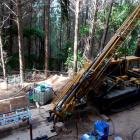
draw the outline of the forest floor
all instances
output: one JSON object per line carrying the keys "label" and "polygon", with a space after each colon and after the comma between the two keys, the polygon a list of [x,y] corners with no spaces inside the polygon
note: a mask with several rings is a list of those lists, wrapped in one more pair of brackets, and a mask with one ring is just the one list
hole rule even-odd
{"label": "forest floor", "polygon": [[[101,118],[96,112],[94,108],[94,107],[89,106],[91,107],[87,107],[82,113],[78,112],[78,114],[76,111],[74,117],[69,120],[65,121],[65,125],[64,129],[60,130],[59,129],[58,135],[50,139],[53,140],[76,140],[80,139],[83,134],[91,131],[93,127],[93,123],[97,120],[101,120]],[[126,110],[122,112],[114,114],[107,116],[112,119],[113,125],[111,124],[111,133],[113,130],[113,126],[114,124],[114,128],[115,132],[114,135],[117,136],[119,136],[123,138],[123,140],[136,140],[140,140],[140,114],[140,105],[137,105],[130,110]],[[4,137],[0,139],[7,140],[12,140],[12,138],[16,140],[16,139],[21,140],[27,140],[27,136],[25,139],[25,134],[26,136],[27,134],[29,138],[29,129],[25,128],[21,129],[16,129],[11,131],[7,131],[5,137]],[[69,78],[61,76],[54,75],[49,79],[45,81],[41,81],[44,82],[46,82],[51,85],[52,85],[54,89],[56,92],[61,90],[61,89],[69,80]],[[3,90],[5,89],[0,89],[0,99],[5,98],[16,95],[15,94],[16,88],[12,87],[11,88],[9,91]],[[111,136],[109,140],[115,140]],[[132,135],[134,138],[132,139]],[[0,107],[2,107],[1,104]]]}
{"label": "forest floor", "polygon": [[[113,138],[114,136],[118,136],[122,137],[123,140],[140,140],[140,115],[140,105],[138,105],[133,108],[133,109],[110,115],[108,117],[112,119],[114,127],[115,132],[114,135],[109,137],[109,140],[114,140]],[[90,107],[90,108],[87,109],[84,116],[79,117],[75,117],[68,119],[65,123],[65,127],[58,131],[57,132],[58,135],[51,138],[50,140],[80,140],[81,136],[86,133],[91,132],[91,131],[93,128],[93,123],[98,120],[101,120],[101,117],[96,114],[94,109]],[[13,130],[11,129],[5,132],[0,133],[0,139],[3,140],[30,140],[30,136],[29,129],[26,127],[21,127]],[[33,126],[33,137],[36,136],[43,136],[41,135],[45,133],[42,131],[46,131],[45,135],[46,134],[48,133],[46,123],[47,123],[44,119],[43,121],[44,122],[43,124],[41,123],[36,125],[35,128]],[[113,131],[113,127],[111,122],[110,124],[111,134]],[[133,139],[132,137],[133,135]]]}
{"label": "forest floor", "polygon": [[[24,83],[24,89],[17,85],[8,84],[8,90],[6,84],[4,82],[0,82],[0,113],[7,112],[9,112],[11,108],[12,109],[20,108],[32,105],[32,104],[29,103],[27,91],[28,93],[29,89],[29,88],[35,84],[45,83],[50,85],[52,86],[55,93],[59,94],[59,92],[64,85],[69,81],[69,78],[67,76],[59,75],[52,75],[46,80],[35,82],[29,82]],[[18,98],[15,98],[16,97]]]}
{"label": "forest floor", "polygon": [[[118,136],[119,136],[124,140],[140,140],[140,105],[138,105],[136,106],[130,110],[126,110],[122,112],[113,114],[108,116],[112,121],[111,123],[110,121],[110,126],[111,134],[114,130],[114,132],[113,136],[111,136],[110,135],[109,140],[114,140],[113,137]],[[80,118],[81,119],[72,119],[67,121],[66,126],[69,130],[69,133],[62,130],[62,132],[60,132],[58,136],[52,138],[51,140],[80,140],[81,136],[86,133],[91,132],[93,129],[93,125],[95,121],[103,119],[94,112],[96,112],[92,107],[89,111],[89,112],[84,113],[86,114],[85,116]],[[113,125],[112,123],[113,121]]]}
{"label": "forest floor", "polygon": [[[66,76],[60,75],[55,75],[57,74],[53,75],[52,75],[46,80],[35,82],[26,82],[24,83],[24,87],[28,86],[29,85],[44,83],[46,83],[52,86],[54,91],[56,92],[60,91],[60,90],[69,80],[70,79]],[[16,85],[12,84],[8,84],[8,86],[5,86],[7,85],[3,82],[0,82],[0,100],[8,98],[15,96],[17,96],[25,94],[25,90],[22,90],[21,92],[21,88],[17,83]]]}

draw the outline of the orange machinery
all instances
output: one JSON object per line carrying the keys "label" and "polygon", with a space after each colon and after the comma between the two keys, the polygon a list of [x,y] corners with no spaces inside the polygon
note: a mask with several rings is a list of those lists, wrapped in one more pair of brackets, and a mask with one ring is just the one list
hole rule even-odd
{"label": "orange machinery", "polygon": [[84,97],[92,90],[94,89],[96,92],[97,82],[98,84],[104,72],[107,68],[110,63],[115,52],[118,48],[124,41],[129,34],[135,28],[140,17],[140,3],[131,15],[130,15],[122,25],[116,32],[114,35],[104,48],[97,56],[93,62],[84,70],[82,70],[75,75],[73,79],[65,88],[62,92],[60,96],[53,102],[53,106],[52,112],[56,115],[60,117],[63,117],[66,112],[72,111],[78,102]]}

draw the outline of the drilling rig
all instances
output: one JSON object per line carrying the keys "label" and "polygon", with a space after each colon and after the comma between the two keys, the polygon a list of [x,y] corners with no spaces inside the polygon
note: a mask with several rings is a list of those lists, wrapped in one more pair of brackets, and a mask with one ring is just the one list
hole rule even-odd
{"label": "drilling rig", "polygon": [[[70,112],[74,110],[75,106],[83,101],[83,100],[88,94],[88,93],[92,92],[93,96],[95,95],[97,97],[101,97],[101,91],[102,84],[106,76],[106,73],[110,66],[113,62],[114,60],[113,58],[115,53],[119,47],[124,41],[129,34],[133,31],[137,24],[140,17],[140,4],[139,4],[132,14],[131,14],[117,31],[101,52],[100,52],[91,64],[85,69],[83,69],[74,76],[73,80],[64,88],[62,92],[53,103],[53,107],[52,111],[56,116],[61,117],[63,118],[66,112]],[[117,82],[115,81],[119,80],[119,78],[123,80],[124,77],[119,76],[121,77],[115,77],[115,80],[111,77],[108,78],[108,84],[110,80],[113,84],[113,87]],[[132,72],[125,69],[125,74],[128,73],[132,75],[136,74],[139,78],[140,78],[138,74]],[[123,64],[124,60],[128,60],[126,58],[125,59],[117,60],[118,61]],[[112,89],[112,86],[108,87]],[[139,60],[139,58],[136,59]],[[130,77],[129,80],[130,82]]]}

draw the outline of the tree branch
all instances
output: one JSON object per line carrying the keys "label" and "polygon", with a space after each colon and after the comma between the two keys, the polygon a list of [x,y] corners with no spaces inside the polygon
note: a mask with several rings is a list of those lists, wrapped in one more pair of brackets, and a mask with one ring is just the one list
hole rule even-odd
{"label": "tree branch", "polygon": [[18,15],[5,3],[2,4],[4,5],[16,16]]}
{"label": "tree branch", "polygon": [[4,19],[3,18],[3,22],[2,20],[1,22],[0,28],[2,28],[7,20],[9,19],[10,15],[7,15],[9,16]]}
{"label": "tree branch", "polygon": [[10,1],[12,2],[17,6],[16,2],[13,0]]}

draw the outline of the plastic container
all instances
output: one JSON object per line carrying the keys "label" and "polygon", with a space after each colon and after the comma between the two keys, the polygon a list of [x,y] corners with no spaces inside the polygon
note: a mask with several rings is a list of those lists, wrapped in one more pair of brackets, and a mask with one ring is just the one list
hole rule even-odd
{"label": "plastic container", "polygon": [[32,103],[33,103],[33,90],[30,90],[28,93],[29,102]]}
{"label": "plastic container", "polygon": [[115,140],[124,140],[120,137],[118,136],[113,139]]}
{"label": "plastic container", "polygon": [[96,140],[96,137],[94,135],[90,134],[84,134],[81,138],[81,140]]}
{"label": "plastic container", "polygon": [[107,122],[103,121],[96,121],[94,125],[95,129],[95,130],[98,135],[97,138],[98,136],[97,140],[108,140],[109,134],[109,124]]}
{"label": "plastic container", "polygon": [[34,87],[33,95],[33,99],[34,101],[39,103],[41,105],[45,105],[46,104],[53,99],[53,89],[50,85],[46,84],[42,84],[38,85],[35,89]]}

